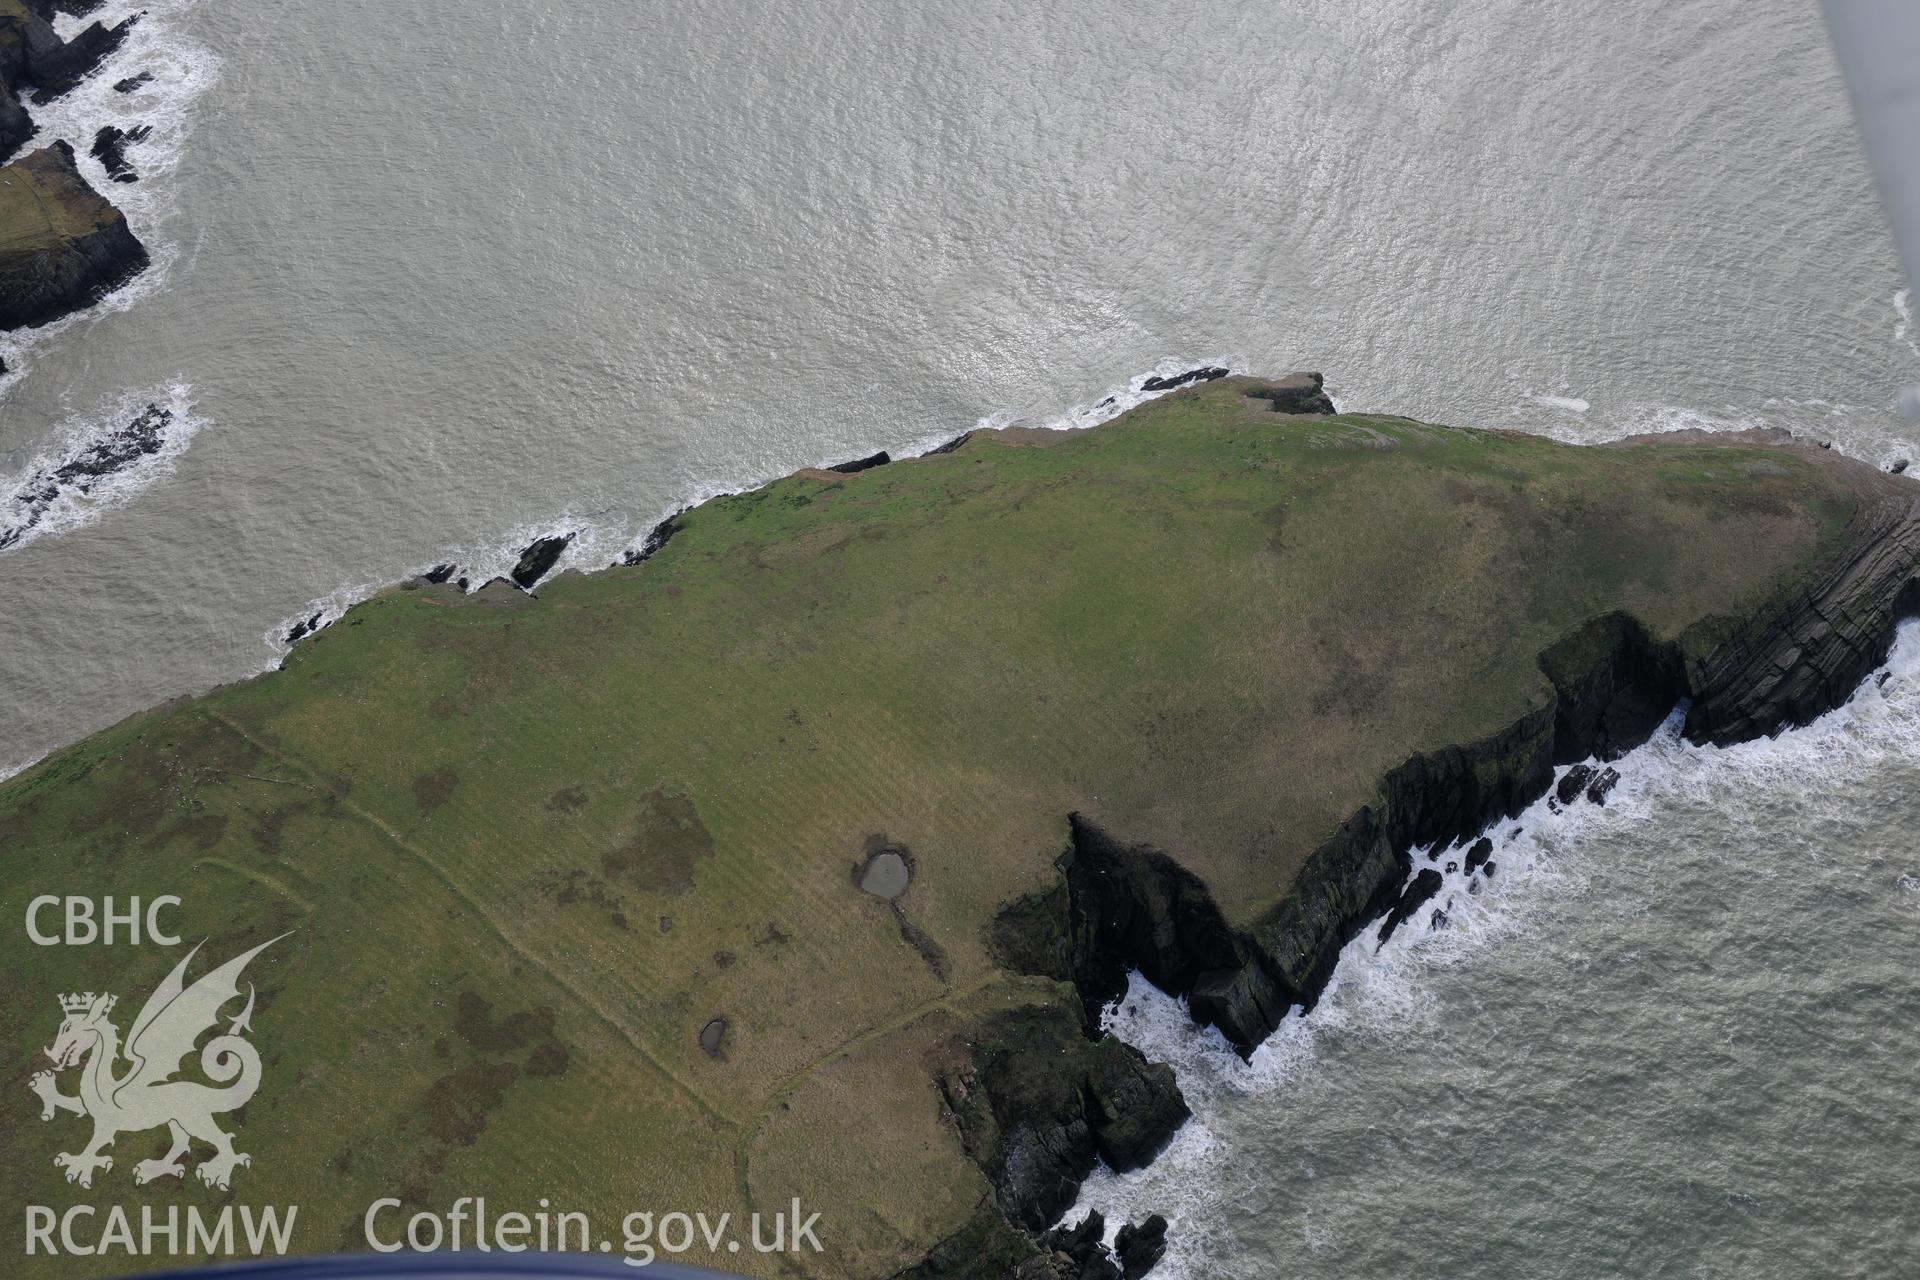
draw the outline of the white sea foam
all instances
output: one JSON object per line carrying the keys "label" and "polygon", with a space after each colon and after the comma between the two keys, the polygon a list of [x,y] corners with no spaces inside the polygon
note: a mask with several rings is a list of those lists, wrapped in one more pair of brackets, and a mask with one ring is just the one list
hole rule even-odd
{"label": "white sea foam", "polygon": [[[1601,444],[1630,437],[1689,431],[1720,433],[1785,428],[1805,443],[1820,443],[1882,469],[1899,459],[1914,457],[1914,444],[1897,424],[1890,427],[1879,422],[1880,410],[1865,410],[1859,406],[1817,397],[1766,397],[1755,407],[1700,407],[1648,401],[1589,416],[1592,406],[1584,400],[1529,392],[1508,411],[1508,423],[1523,430],[1573,444]],[[1542,415],[1541,407],[1555,411]]]}
{"label": "white sea foam", "polygon": [[1913,335],[1914,310],[1911,288],[1902,288],[1894,294],[1893,303],[1896,319],[1893,334],[1895,342],[1904,346],[1917,357],[1920,357],[1920,343]]}
{"label": "white sea foam", "polygon": [[[1071,407],[1050,417],[1032,419],[1005,410],[984,416],[974,426],[978,430],[1024,427],[1052,430],[1079,430],[1100,425],[1177,388],[1146,389],[1146,384],[1156,379],[1172,379],[1195,369],[1224,369],[1230,374],[1246,373],[1246,359],[1236,356],[1218,356],[1201,360],[1165,359],[1121,385],[1108,388],[1098,400]],[[938,436],[923,441],[921,448],[931,447],[939,442]]]}
{"label": "white sea foam", "polygon": [[1657,403],[1640,407],[1617,425],[1604,429],[1598,439],[1615,439],[1638,435],[1662,434],[1685,431],[1727,432],[1763,429],[1769,425],[1766,417],[1730,406],[1714,409]]}
{"label": "white sea foam", "polygon": [[[40,327],[0,335],[0,355],[8,369],[0,381],[1,396],[25,375],[32,350],[97,314],[127,310],[162,287],[182,250],[164,229],[178,206],[174,179],[197,113],[197,103],[219,77],[218,56],[183,33],[183,17],[199,0],[114,0],[81,21],[63,19],[57,28],[67,35],[96,20],[111,26],[136,13],[144,13],[123,42],[88,79],[62,98],[44,105],[25,104],[39,131],[25,146],[34,150],[63,139],[73,147],[80,172],[95,189],[119,206],[153,260],[147,270],[89,310]],[[149,125],[152,133],[129,147],[129,160],[140,179],[134,183],[113,182],[90,152],[97,131],[108,124],[127,130]],[[153,78],[129,94],[114,91],[114,83],[147,72]]]}
{"label": "white sea foam", "polygon": [[1766,415],[1729,406],[1718,409],[1685,406],[1653,401],[1627,405],[1593,414],[1591,402],[1577,397],[1529,391],[1511,406],[1506,419],[1511,426],[1536,434],[1574,444],[1599,444],[1628,437],[1693,430],[1727,432],[1764,428],[1770,424]]}
{"label": "white sea foam", "polygon": [[[1660,821],[1660,815],[1714,784],[1818,792],[1883,759],[1920,757],[1920,621],[1903,624],[1886,667],[1866,680],[1846,704],[1803,728],[1729,747],[1695,746],[1681,737],[1678,710],[1645,745],[1611,764],[1622,776],[1603,806],[1582,800],[1556,813],[1546,798],[1489,830],[1496,874],[1473,893],[1458,846],[1442,851],[1437,862],[1416,850],[1412,868],[1455,866],[1438,894],[1380,946],[1372,926],[1345,947],[1322,1001],[1309,1016],[1293,1012],[1246,1063],[1216,1031],[1194,1026],[1184,1003],[1156,989],[1135,972],[1125,995],[1108,1010],[1104,1023],[1115,1035],[1173,1068],[1195,1116],[1151,1167],[1123,1175],[1098,1167],[1064,1221],[1078,1221],[1092,1208],[1106,1215],[1110,1237],[1120,1224],[1160,1212],[1172,1220],[1167,1257],[1155,1274],[1199,1280],[1212,1274],[1205,1225],[1214,1206],[1232,1200],[1251,1176],[1208,1122],[1234,1094],[1276,1093],[1315,1067],[1322,1038],[1349,1029],[1379,1033],[1410,1052],[1437,1013],[1430,980],[1435,971],[1465,964],[1494,945],[1526,945],[1527,934],[1548,924],[1549,908],[1584,893],[1583,854],[1602,829]],[[1908,874],[1893,882],[1899,892],[1920,892],[1920,878]],[[1444,928],[1432,927],[1436,911],[1447,915]]]}
{"label": "white sea foam", "polygon": [[[443,565],[453,565],[455,579],[465,579],[470,590],[508,576],[527,547],[544,538],[573,535],[548,577],[572,569],[591,571],[609,567],[640,547],[658,524],[675,514],[715,498],[746,491],[777,478],[771,474],[746,487],[689,486],[668,507],[645,519],[611,507],[579,512],[569,510],[550,520],[516,525],[495,536],[465,544],[447,544],[431,564],[420,565],[415,573]],[[1156,378],[1172,378],[1197,368],[1221,368],[1240,373],[1244,362],[1232,356],[1191,362],[1168,357],[1119,386],[1107,389],[1098,400],[1069,408],[1044,419],[1026,419],[1010,413],[994,413],[978,419],[974,429],[996,429],[1014,425],[1056,430],[1072,430],[1098,426],[1175,388],[1147,390],[1144,384]],[[305,634],[335,622],[353,606],[399,580],[388,580],[343,586],[313,600],[263,633],[267,654],[259,670],[276,667],[290,647],[289,636],[299,629]],[[864,450],[867,455],[885,447],[896,459],[913,458],[952,439],[955,432],[928,433],[901,446],[880,445]],[[840,459],[821,459],[822,467]]]}
{"label": "white sea foam", "polygon": [[[691,496],[645,521],[606,508],[578,513],[571,509],[550,520],[515,525],[496,537],[464,545],[449,543],[431,560],[405,575],[409,578],[443,566],[451,566],[450,580],[465,581],[468,591],[476,591],[496,579],[508,578],[524,552],[535,543],[552,537],[572,537],[542,581],[569,570],[597,571],[620,563],[627,553],[638,547],[653,528],[679,510],[736,490],[715,488],[690,492]],[[337,622],[352,607],[405,578],[373,581],[343,586],[312,600],[262,633],[267,655],[259,671],[277,666],[293,642],[288,638],[299,628],[303,635]]]}
{"label": "white sea foam", "polygon": [[[528,545],[548,537],[563,536],[580,529],[581,525],[565,517],[545,524],[517,526],[500,540],[475,549],[450,550],[431,565],[419,566],[422,573],[444,564],[454,566],[454,576],[467,580],[470,589],[476,590],[496,578],[507,577]],[[294,642],[295,633],[303,636],[334,624],[352,608],[395,583],[392,579],[345,585],[312,600],[268,629],[261,638],[271,657],[261,667],[262,671],[276,666]],[[548,576],[573,566],[581,539],[576,535]]]}
{"label": "white sea foam", "polygon": [[554,519],[538,523],[517,525],[476,551],[450,554],[439,563],[456,565],[459,575],[467,578],[474,590],[495,579],[508,577],[525,550],[537,542],[556,537],[572,537],[546,578],[570,570],[599,570],[617,562],[634,539],[632,516],[606,511],[576,512],[570,509]]}
{"label": "white sea foam", "polygon": [[174,471],[175,462],[206,422],[193,411],[191,386],[177,384],[141,392],[127,392],[95,413],[71,417],[54,429],[50,445],[0,476],[0,555],[17,550],[39,539],[91,525]]}

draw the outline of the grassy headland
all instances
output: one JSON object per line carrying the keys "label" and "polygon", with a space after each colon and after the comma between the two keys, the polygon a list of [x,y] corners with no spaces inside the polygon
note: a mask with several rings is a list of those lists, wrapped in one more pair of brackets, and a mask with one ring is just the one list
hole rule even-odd
{"label": "grassy headland", "polygon": [[[1232,929],[1254,929],[1288,896],[1304,864],[1410,755],[1488,738],[1555,699],[1539,655],[1597,618],[1624,611],[1696,666],[1747,620],[1824,576],[1883,480],[1814,449],[1692,437],[1588,447],[1377,416],[1280,416],[1238,377],[1179,391],[1088,433],[979,432],[954,452],[847,475],[813,470],[703,506],[643,565],[550,580],[532,598],[499,583],[472,596],[425,584],[381,594],[295,649],[281,671],[132,718],[0,786],[0,917],[19,922],[36,894],[181,895],[180,928],[215,963],[291,928],[254,966],[266,1082],[245,1114],[233,1200],[301,1205],[299,1251],[360,1246],[364,1207],[384,1194],[443,1209],[459,1194],[527,1210],[543,1195],[612,1225],[629,1209],[819,1210],[828,1255],[799,1261],[815,1276],[883,1276],[969,1224],[1006,1244],[954,1089],[983,1029],[1012,1010],[1076,1022],[1073,986],[1003,968],[990,925],[1010,902],[1057,886],[1070,812],[1169,853],[1202,882]],[[155,948],[39,949],[14,926],[0,940],[15,992],[0,1008],[17,1098],[0,1179],[12,1204],[73,1202],[50,1157],[80,1141],[80,1120],[40,1125],[25,1085],[59,1022],[58,991],[117,990],[130,1013],[178,957]],[[90,1198],[161,1204],[222,1199],[193,1182],[134,1188],[128,1169],[166,1142],[129,1134]],[[859,866],[880,849],[898,852],[912,877],[896,899],[862,891]],[[34,1275],[109,1274],[130,1268],[115,1260],[25,1260]],[[771,1276],[771,1260],[746,1252],[715,1262]]]}

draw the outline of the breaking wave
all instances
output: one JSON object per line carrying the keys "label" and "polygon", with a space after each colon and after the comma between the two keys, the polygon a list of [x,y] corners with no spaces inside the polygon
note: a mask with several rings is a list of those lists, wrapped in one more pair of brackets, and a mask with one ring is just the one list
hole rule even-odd
{"label": "breaking wave", "polygon": [[[1190,382],[1247,372],[1246,362],[1243,357],[1223,356],[1196,361],[1168,358],[1119,385],[1108,388],[1098,400],[1078,405],[1048,417],[1033,420],[1004,410],[978,419],[975,430],[1027,427],[1051,430],[1078,430],[1098,426]],[[937,442],[932,438],[922,441],[922,447],[930,447]]]}
{"label": "breaking wave", "polygon": [[1566,395],[1542,393],[1532,393],[1527,398],[1533,402],[1545,407],[1578,414],[1587,414],[1591,408],[1591,403],[1586,399]]}
{"label": "breaking wave", "polygon": [[[1413,869],[1443,868],[1441,891],[1380,946],[1373,926],[1347,945],[1319,1005],[1305,1017],[1296,1009],[1246,1063],[1217,1031],[1194,1026],[1183,1000],[1166,995],[1134,973],[1127,993],[1108,1009],[1103,1023],[1120,1038],[1173,1069],[1195,1115],[1157,1161],[1127,1175],[1098,1167],[1063,1220],[1076,1223],[1091,1209],[1105,1214],[1111,1232],[1156,1212],[1171,1219],[1167,1256],[1155,1273],[1198,1280],[1220,1274],[1220,1261],[1209,1256],[1208,1223],[1221,1206],[1249,1188],[1253,1175],[1232,1131],[1234,1100],[1282,1093],[1322,1065],[1322,1041],[1367,1032],[1390,1052],[1417,1052],[1443,1012],[1433,989],[1436,974],[1467,965],[1493,947],[1534,945],[1553,924],[1556,908],[1575,907],[1589,886],[1590,860],[1609,834],[1654,824],[1706,791],[1737,787],[1791,794],[1833,793],[1868,767],[1920,758],[1920,620],[1902,625],[1887,665],[1865,680],[1848,703],[1802,728],[1770,738],[1723,748],[1690,744],[1680,735],[1683,707],[1644,745],[1611,764],[1621,777],[1602,805],[1582,800],[1562,807],[1550,793],[1517,817],[1488,829],[1496,872],[1490,879],[1466,874],[1463,846],[1414,851]],[[1771,834],[1764,814],[1734,816],[1746,847],[1765,848]],[[1884,872],[1889,890],[1907,895],[1920,887],[1920,863]]]}
{"label": "breaking wave", "polygon": [[[744,487],[710,486],[688,487],[669,507],[643,519],[607,509],[565,513],[546,521],[519,524],[484,542],[448,545],[431,565],[422,565],[410,575],[432,572],[471,591],[510,575],[531,546],[550,539],[567,539],[553,565],[540,574],[540,581],[569,569],[593,571],[631,560],[645,548],[648,537],[675,514],[729,493],[746,492],[787,472],[766,475]],[[1244,360],[1232,357],[1198,361],[1167,359],[1102,393],[1101,398],[1038,420],[1003,411],[978,418],[973,430],[990,430],[1016,426],[1065,431],[1095,427],[1183,385],[1244,371]],[[339,587],[275,623],[261,638],[272,656],[262,669],[277,665],[294,642],[335,622],[353,606],[400,579]],[[897,458],[918,457],[952,442],[956,435],[947,432],[924,435],[900,445],[883,446]],[[819,459],[818,465],[831,465],[832,459]]]}
{"label": "breaking wave", "polygon": [[18,470],[0,476],[0,554],[16,551],[37,540],[91,525],[173,471],[175,462],[205,422],[192,411],[190,386],[176,385],[145,394],[128,393],[97,414],[72,417],[55,429],[54,443]]}

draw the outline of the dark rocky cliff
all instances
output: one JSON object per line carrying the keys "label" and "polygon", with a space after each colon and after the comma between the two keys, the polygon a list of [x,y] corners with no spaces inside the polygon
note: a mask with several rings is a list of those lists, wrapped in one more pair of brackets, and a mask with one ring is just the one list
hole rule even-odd
{"label": "dark rocky cliff", "polygon": [[[71,149],[59,142],[6,164],[0,171],[0,329],[39,325],[88,306],[149,264],[147,254],[118,210],[92,190],[76,169]],[[56,13],[79,17],[98,7],[97,0],[0,0],[0,162],[15,156],[39,131],[21,98],[44,104],[73,90],[122,45],[139,14],[110,27],[96,21],[64,41],[50,23]]]}
{"label": "dark rocky cliff", "polygon": [[1694,700],[1685,726],[1692,740],[1723,745],[1773,733],[1783,726],[1803,724],[1844,701],[1865,675],[1886,658],[1896,619],[1920,610],[1920,581],[1913,568],[1920,559],[1920,497],[1909,496],[1906,490],[1864,497],[1845,552],[1821,579],[1743,625],[1687,671],[1687,690]]}
{"label": "dark rocky cliff", "polygon": [[71,148],[59,143],[33,152],[0,170],[0,330],[40,325],[91,305],[145,268],[149,256],[117,208],[94,192],[77,170]]}
{"label": "dark rocky cliff", "polygon": [[46,102],[73,89],[124,41],[137,16],[110,28],[96,22],[64,42],[50,24],[56,12],[79,16],[98,6],[88,0],[0,0],[0,162],[12,156],[37,130],[19,99],[30,94],[36,102]]}
{"label": "dark rocky cliff", "polygon": [[992,927],[994,950],[1010,968],[1071,981],[1080,992],[1090,1025],[1135,969],[1166,991],[1188,997],[1195,1021],[1216,1027],[1244,1053],[1251,1053],[1292,1006],[1313,1006],[1346,942],[1391,907],[1409,873],[1412,848],[1462,839],[1522,809],[1547,792],[1556,764],[1617,756],[1646,740],[1678,701],[1691,700],[1685,731],[1695,741],[1723,744],[1763,736],[1800,724],[1842,703],[1888,651],[1896,621],[1920,610],[1920,499],[1898,491],[1865,499],[1831,570],[1807,588],[1768,606],[1690,663],[1683,657],[1695,636],[1660,644],[1628,614],[1605,614],[1540,656],[1554,696],[1493,736],[1413,756],[1382,778],[1379,801],[1352,814],[1310,857],[1284,900],[1245,929],[1232,929],[1205,885],[1169,851],[1130,845],[1086,814],[1069,815],[1069,849],[1060,857],[1061,880],[1052,890],[1008,904]]}
{"label": "dark rocky cliff", "polygon": [[[1694,741],[1724,744],[1764,736],[1801,724],[1841,704],[1888,652],[1897,622],[1920,611],[1920,501],[1910,486],[1876,485],[1864,492],[1841,551],[1820,579],[1766,606],[1744,622],[1662,643],[1624,612],[1600,616],[1540,655],[1553,697],[1488,738],[1415,755],[1382,778],[1379,801],[1352,814],[1311,856],[1283,901],[1245,928],[1233,929],[1205,884],[1168,851],[1128,843],[1084,814],[1068,814],[1068,847],[1057,861],[1061,880],[1051,889],[1007,903],[989,929],[989,945],[1004,966],[1072,983],[1080,996],[1086,1034],[1096,1037],[1099,1010],[1122,992],[1134,968],[1162,989],[1187,998],[1195,1022],[1216,1027],[1244,1054],[1250,1054],[1295,1006],[1310,1008],[1324,989],[1344,945],[1401,900],[1414,848],[1461,839],[1521,810],[1548,791],[1557,764],[1616,757],[1647,739],[1679,701],[1689,700],[1685,732]],[[992,1158],[984,1159],[1007,1218],[1032,1231],[1059,1217],[1092,1160],[1070,1177],[1010,1179]],[[1041,1054],[1021,1036],[986,1035],[1001,1074],[982,1079],[1002,1128],[1020,1126],[1024,1094],[996,1089],[1023,1047],[1035,1062],[1063,1053],[1058,1044]],[[1145,1122],[1158,1150],[1187,1111],[1155,1096]],[[928,1275],[1014,1274],[1001,1254],[975,1254],[971,1265],[926,1271]],[[1046,1258],[1035,1252],[1017,1274],[1045,1275]],[[1083,1153],[1094,1145],[1085,1140],[1062,1148]]]}

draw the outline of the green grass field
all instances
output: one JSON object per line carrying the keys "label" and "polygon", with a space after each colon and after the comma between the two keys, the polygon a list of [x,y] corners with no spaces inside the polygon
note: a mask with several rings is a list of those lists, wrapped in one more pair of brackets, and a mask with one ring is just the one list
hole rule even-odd
{"label": "green grass field", "polygon": [[[1663,637],[1755,604],[1810,573],[1843,537],[1854,496],[1811,451],[1688,439],[1593,448],[1381,417],[1287,418],[1231,379],[1173,394],[1085,434],[982,433],[956,452],[849,475],[809,472],[695,509],[660,554],[640,566],[550,581],[531,599],[498,585],[471,597],[426,586],[384,593],[295,650],[282,671],[136,717],[0,785],[0,954],[14,979],[0,1005],[11,1092],[0,1174],[9,1204],[299,1204],[298,1251],[358,1246],[365,1205],[384,1194],[443,1208],[462,1193],[527,1210],[543,1195],[613,1226],[626,1210],[818,1209],[828,1252],[805,1268],[823,1278],[887,1275],[963,1224],[988,1190],[941,1114],[933,1075],[983,1012],[1072,993],[995,969],[981,931],[1001,902],[1049,883],[1071,810],[1176,854],[1242,922],[1281,897],[1302,860],[1408,754],[1489,733],[1548,695],[1536,655],[1591,616],[1627,608]],[[238,1132],[253,1161],[224,1196],[192,1182],[134,1188],[130,1167],[166,1147],[163,1131],[124,1136],[91,1192],[65,1185],[51,1158],[84,1138],[75,1116],[42,1125],[27,1083],[59,1024],[61,991],[115,990],[127,1019],[179,956],[162,948],[36,948],[18,926],[31,897],[180,894],[180,931],[214,963],[289,929],[254,965],[265,1079]],[[854,871],[875,836],[909,851],[914,877],[896,907],[859,890]],[[137,1262],[25,1259],[26,1275],[115,1274]],[[713,1262],[775,1275],[768,1259],[746,1253]],[[728,1023],[716,1057],[697,1042],[714,1018]]]}

